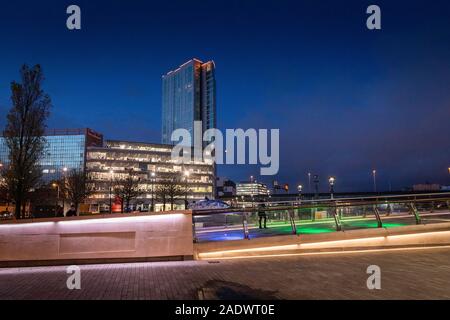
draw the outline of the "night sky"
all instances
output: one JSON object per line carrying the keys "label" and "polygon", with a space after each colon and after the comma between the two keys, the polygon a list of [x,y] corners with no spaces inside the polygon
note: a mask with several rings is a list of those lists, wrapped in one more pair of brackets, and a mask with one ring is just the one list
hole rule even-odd
{"label": "night sky", "polygon": [[[10,105],[9,83],[17,78],[21,64],[42,64],[46,78],[45,89],[51,96],[54,106],[48,126],[52,128],[89,127],[104,134],[106,138],[160,142],[161,118],[161,76],[194,56],[204,61],[213,59],[216,63],[218,128],[280,128],[280,171],[277,180],[295,185],[300,182],[307,186],[307,172],[319,173],[323,191],[329,174],[337,177],[335,191],[372,190],[372,169],[377,168],[379,190],[396,189],[422,182],[450,183],[447,169],[450,165],[450,4],[449,0],[417,1],[343,1],[279,1],[244,0],[164,1],[16,1],[0,2],[0,126],[4,126],[6,113]],[[221,166],[218,174],[245,181],[251,175],[258,176],[258,166]],[[376,3],[382,8],[382,31],[369,31],[366,27],[366,7]],[[82,31],[69,31],[66,27],[66,6],[78,4],[82,11]],[[265,176],[264,181],[270,183],[274,178]]]}

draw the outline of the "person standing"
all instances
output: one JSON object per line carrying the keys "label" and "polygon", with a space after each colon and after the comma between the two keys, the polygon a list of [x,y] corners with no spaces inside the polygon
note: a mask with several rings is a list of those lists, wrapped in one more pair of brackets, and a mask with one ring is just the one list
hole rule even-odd
{"label": "person standing", "polygon": [[259,224],[259,228],[261,229],[263,228],[262,223],[263,220],[264,222],[264,229],[267,229],[266,222],[267,224],[267,215],[265,210],[262,209],[265,208],[265,204],[263,202],[260,206],[260,209],[258,210]]}
{"label": "person standing", "polygon": [[68,217],[77,216],[77,212],[76,212],[74,204],[73,206],[72,204],[70,208],[66,213],[66,217]]}

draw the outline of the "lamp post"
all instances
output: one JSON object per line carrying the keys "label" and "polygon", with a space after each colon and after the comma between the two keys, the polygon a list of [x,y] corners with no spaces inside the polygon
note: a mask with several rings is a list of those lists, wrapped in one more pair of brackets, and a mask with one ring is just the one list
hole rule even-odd
{"label": "lamp post", "polygon": [[303,187],[300,183],[297,187],[298,194],[299,196],[299,200],[301,200],[302,195],[302,191]]}
{"label": "lamp post", "polygon": [[[297,187],[298,195],[299,196],[298,200],[298,204],[302,203],[301,202],[302,196],[302,191],[303,187],[300,183]],[[298,209],[297,212],[299,216],[300,219],[300,209]]]}
{"label": "lamp post", "polygon": [[65,198],[66,194],[65,194],[67,184],[66,186],[66,174],[68,170],[68,168],[67,167],[63,167],[62,172],[63,170],[63,187],[64,185],[63,191],[64,193],[62,199],[63,214],[65,210]]}
{"label": "lamp post", "polygon": [[331,199],[334,199],[334,190],[335,176],[334,178],[333,176],[329,178],[330,191],[330,195]]}
{"label": "lamp post", "polygon": [[319,174],[318,176],[317,174],[313,176],[313,179],[315,190],[314,198],[317,199],[319,198]]}
{"label": "lamp post", "polygon": [[375,194],[377,192],[376,179],[376,171],[375,168],[372,172],[373,180],[373,186]]}
{"label": "lamp post", "polygon": [[186,170],[184,173],[185,181],[185,210],[187,210],[188,200],[187,202],[188,187],[187,189],[188,182],[188,178],[190,174],[190,172]]}
{"label": "lamp post", "polygon": [[55,207],[55,218],[58,214],[58,207],[59,197],[60,191],[59,184],[55,182],[54,183],[53,181],[52,186],[57,189],[57,197]]}
{"label": "lamp post", "polygon": [[311,193],[311,174],[312,173],[308,172],[308,192]]}
{"label": "lamp post", "polygon": [[151,210],[153,213],[154,209],[154,186],[155,174],[156,176],[155,172],[152,172],[151,175],[151,186],[152,190],[150,191],[152,191],[151,198]]}
{"label": "lamp post", "polygon": [[112,213],[112,180],[114,172],[115,171],[111,170],[108,172],[110,173],[110,177],[109,192],[109,210],[111,215]]}

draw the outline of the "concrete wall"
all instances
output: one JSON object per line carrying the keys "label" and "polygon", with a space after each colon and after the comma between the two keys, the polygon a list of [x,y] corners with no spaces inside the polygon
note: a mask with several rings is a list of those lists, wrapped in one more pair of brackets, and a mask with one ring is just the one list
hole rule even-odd
{"label": "concrete wall", "polygon": [[14,222],[0,222],[0,266],[48,264],[79,262],[122,261],[144,261],[157,259],[159,260],[193,258],[192,216],[189,211],[181,211],[154,215],[134,214],[118,214],[98,216],[41,219],[33,221],[29,220]]}

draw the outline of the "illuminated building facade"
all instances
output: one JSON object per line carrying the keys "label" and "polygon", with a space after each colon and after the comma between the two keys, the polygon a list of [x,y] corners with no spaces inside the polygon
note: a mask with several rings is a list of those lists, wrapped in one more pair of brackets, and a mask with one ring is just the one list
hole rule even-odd
{"label": "illuminated building facade", "polygon": [[208,129],[216,127],[216,93],[215,70],[214,62],[210,61],[205,63],[197,59],[192,59],[179,67],[178,69],[171,71],[162,77],[162,144],[175,144],[171,140],[171,135],[174,130],[181,128],[188,130],[193,138],[194,130],[194,121],[202,121],[202,131],[204,132]]}
{"label": "illuminated building facade", "polygon": [[[83,129],[57,129],[47,130],[45,136],[46,144],[43,155],[39,163],[42,174],[42,182],[45,184],[63,177],[64,173],[74,169],[79,170],[84,170],[86,161],[86,151],[89,146],[102,146],[104,137],[100,134],[88,128]],[[10,162],[8,157],[9,151],[3,136],[0,140],[0,161],[2,165],[6,165]]]}
{"label": "illuminated building facade", "polygon": [[[213,198],[214,172],[214,163],[198,162],[185,165],[176,163],[171,158],[172,145],[107,140],[104,147],[89,147],[87,151],[87,159],[86,166],[88,182],[95,191],[89,200],[92,212],[101,211],[109,211],[110,197],[115,197],[110,192],[115,181],[126,177],[131,169],[139,180],[138,188],[144,193],[132,202],[133,210],[149,211],[153,200],[155,211],[163,210],[162,202],[155,196],[155,191],[161,183],[169,181],[177,181],[188,191],[185,195],[176,197],[174,209],[184,209],[184,202],[185,198],[190,202],[206,198]],[[164,209],[169,209],[169,202]]]}
{"label": "illuminated building facade", "polygon": [[265,184],[256,182],[238,182],[236,186],[236,195],[239,196],[266,196],[270,194],[268,188]]}

